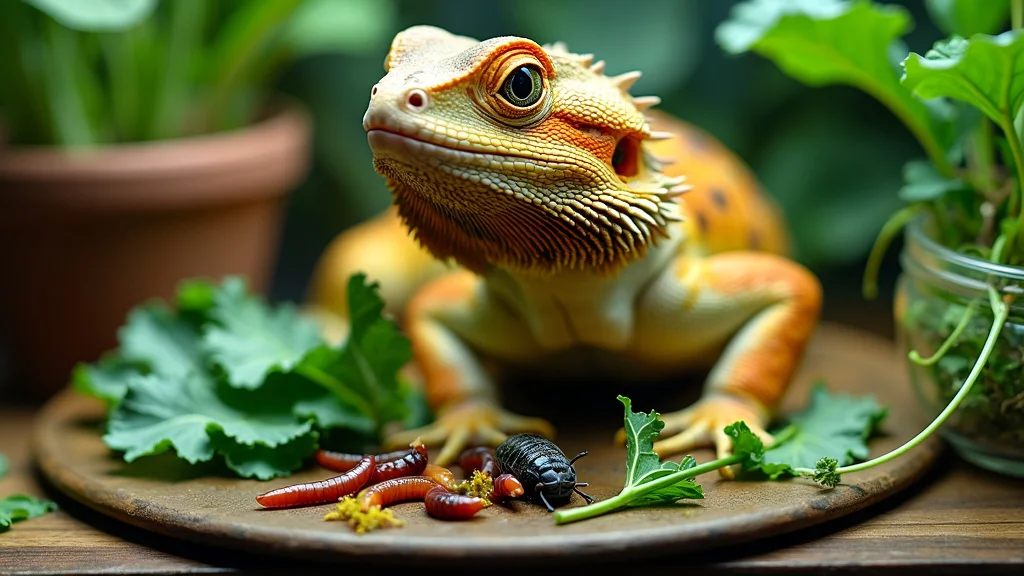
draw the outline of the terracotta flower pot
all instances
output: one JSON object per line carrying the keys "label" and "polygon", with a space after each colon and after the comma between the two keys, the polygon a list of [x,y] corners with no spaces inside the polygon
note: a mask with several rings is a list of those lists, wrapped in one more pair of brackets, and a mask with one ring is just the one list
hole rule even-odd
{"label": "terracotta flower pot", "polygon": [[304,175],[308,162],[309,118],[300,108],[289,106],[242,130],[164,142],[116,145],[80,151],[44,147],[0,148],[0,339],[6,338],[16,385],[41,398],[67,385],[70,369],[79,361],[93,361],[116,344],[116,332],[133,306],[154,297],[170,298],[181,279],[198,276],[217,278],[231,274],[246,275],[255,291],[264,291],[270,275],[280,229],[284,197]]}

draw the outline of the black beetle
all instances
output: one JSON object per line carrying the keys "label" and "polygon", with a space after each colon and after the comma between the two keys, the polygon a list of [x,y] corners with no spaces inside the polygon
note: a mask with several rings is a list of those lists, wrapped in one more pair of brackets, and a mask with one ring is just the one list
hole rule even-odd
{"label": "black beetle", "polygon": [[580,490],[580,486],[588,486],[588,483],[577,482],[577,476],[572,464],[589,452],[583,451],[569,461],[559,448],[549,440],[541,436],[533,434],[518,434],[509,437],[498,446],[495,453],[502,472],[512,474],[523,486],[527,494],[540,500],[550,512],[554,512],[554,508],[550,502],[566,503],[574,491],[586,500],[588,504],[593,502],[593,498]]}

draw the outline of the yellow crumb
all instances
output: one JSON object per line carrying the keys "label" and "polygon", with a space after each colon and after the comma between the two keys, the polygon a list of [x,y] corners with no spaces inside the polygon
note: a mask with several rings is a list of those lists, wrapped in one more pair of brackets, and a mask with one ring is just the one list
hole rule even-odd
{"label": "yellow crumb", "polygon": [[324,521],[346,521],[359,534],[380,528],[397,527],[404,525],[404,521],[394,517],[393,512],[389,509],[382,509],[378,506],[371,507],[367,512],[361,511],[357,500],[351,496],[346,496],[340,500],[336,507],[336,511],[326,514]]}
{"label": "yellow crumb", "polygon": [[478,497],[482,499],[486,507],[491,505],[490,497],[494,489],[493,480],[490,475],[479,470],[475,470],[470,479],[466,479],[454,486],[454,491],[465,495]]}

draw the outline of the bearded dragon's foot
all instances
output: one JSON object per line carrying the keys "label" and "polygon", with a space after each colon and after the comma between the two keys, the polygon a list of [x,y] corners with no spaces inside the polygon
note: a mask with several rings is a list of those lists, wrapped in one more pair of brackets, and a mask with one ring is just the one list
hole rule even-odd
{"label": "bearded dragon's foot", "polygon": [[472,444],[496,446],[506,439],[506,433],[536,433],[553,439],[555,431],[551,424],[542,419],[525,417],[508,412],[488,401],[474,400],[454,405],[440,413],[436,421],[428,426],[395,434],[385,440],[385,450],[406,446],[418,437],[425,445],[430,446],[444,443],[440,454],[434,463],[441,466],[445,466],[455,461],[460,453]]}
{"label": "bearded dragon's foot", "polygon": [[[688,408],[662,416],[665,426],[660,435],[661,439],[654,444],[654,450],[660,458],[702,447],[715,446],[718,459],[731,455],[732,439],[724,433],[725,427],[741,420],[768,446],[774,439],[763,429],[769,418],[768,411],[754,402],[729,395],[720,394],[705,397]],[[718,469],[722,476],[728,478],[733,478],[735,473],[731,466]],[[625,440],[625,432],[621,429],[616,436],[616,441],[622,444]]]}

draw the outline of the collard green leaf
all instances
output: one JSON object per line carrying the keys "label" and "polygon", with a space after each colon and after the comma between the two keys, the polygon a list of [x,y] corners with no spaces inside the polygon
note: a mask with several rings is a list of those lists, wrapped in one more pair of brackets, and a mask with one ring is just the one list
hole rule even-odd
{"label": "collard green leaf", "polygon": [[351,327],[348,338],[340,350],[324,346],[313,350],[302,359],[297,371],[317,381],[333,392],[346,407],[370,418],[378,429],[387,422],[406,419],[408,411],[399,388],[398,371],[412,359],[411,346],[393,321],[382,316],[384,304],[378,293],[378,284],[366,282],[365,274],[356,274],[349,279],[348,292]]}
{"label": "collard green leaf", "polygon": [[636,413],[631,410],[631,399],[620,395],[618,399],[624,406],[625,415],[624,420],[624,427],[626,434],[626,475],[625,488],[631,487],[643,482],[658,471],[661,466],[660,458],[653,450],[653,443],[664,427],[664,423],[657,412],[652,410],[649,414]]}
{"label": "collard green leaf", "polygon": [[1010,125],[1024,99],[1024,31],[1014,30],[996,36],[976,35],[969,40],[957,37],[938,42],[923,56],[912,52],[903,62],[904,72],[902,83],[922,98],[948,97],[965,102],[977,108],[999,125],[1005,125],[1008,116]]}
{"label": "collard green leaf", "polygon": [[216,448],[210,436],[212,432],[219,432],[240,445],[280,447],[300,437],[313,434],[311,421],[298,421],[291,411],[295,400],[283,397],[277,390],[274,398],[251,391],[237,390],[217,385],[208,379],[193,373],[181,379],[158,375],[137,376],[129,379],[129,391],[121,403],[112,411],[104,440],[112,449],[125,451],[124,459],[130,462],[142,456],[158,454],[173,448],[180,457],[191,463],[207,461],[213,458]]}
{"label": "collard green leaf", "polygon": [[1010,10],[1010,0],[925,0],[925,6],[933,22],[947,35],[956,35],[967,37],[977,34],[993,34],[1001,31],[1009,18]]}
{"label": "collard green leaf", "polygon": [[127,381],[129,376],[141,374],[137,366],[131,364],[115,356],[105,359],[97,364],[77,364],[72,373],[72,387],[79,393],[97,398],[111,405],[115,405],[121,401],[127,392]]}
{"label": "collard green leaf", "polygon": [[125,30],[134,26],[149,16],[157,5],[157,0],[23,0],[45,13],[67,28],[90,32],[112,32]]}
{"label": "collard green leaf", "polygon": [[254,389],[261,385],[270,371],[289,371],[312,349],[323,343],[315,322],[299,315],[293,306],[283,304],[272,310],[265,304],[247,293],[244,281],[239,278],[229,278],[214,294],[214,306],[210,313],[218,323],[207,328],[203,336],[203,347],[213,361],[224,369],[231,385],[240,388]]}
{"label": "collard green leaf", "polygon": [[785,464],[794,468],[814,468],[821,458],[833,458],[842,466],[867,458],[869,454],[867,440],[887,414],[887,410],[879,405],[872,396],[857,397],[829,392],[827,388],[819,384],[812,390],[810,402],[807,408],[789,419],[790,426],[796,426],[796,433],[787,441],[764,452],[763,461],[766,465]]}
{"label": "collard green leaf", "polygon": [[29,495],[21,494],[16,494],[0,499],[0,534],[10,529],[12,523],[38,517],[57,509],[56,504],[50,501],[39,499]]}
{"label": "collard green leaf", "polygon": [[262,443],[242,444],[230,438],[222,430],[213,430],[211,434],[211,440],[218,453],[223,455],[226,465],[241,477],[265,480],[287,475],[301,467],[305,459],[317,449],[318,433],[303,434],[278,446],[269,446]]}
{"label": "collard green leaf", "polygon": [[911,160],[905,165],[903,170],[904,184],[898,193],[900,198],[908,202],[916,202],[936,199],[948,192],[964,189],[965,185],[963,181],[957,178],[946,178],[938,173],[931,162],[926,160]]}
{"label": "collard green leaf", "polygon": [[366,415],[360,413],[353,407],[339,400],[340,399],[329,391],[314,397],[300,400],[295,404],[293,412],[298,418],[312,418],[320,428],[326,429],[337,428],[343,428],[371,435],[375,430],[374,421]]}
{"label": "collard green leaf", "polygon": [[136,307],[129,315],[126,325],[119,330],[120,356],[128,362],[142,364],[149,367],[154,373],[171,377],[181,377],[193,372],[203,372],[205,368],[205,361],[200,344],[200,335],[194,328],[182,320],[162,302]]}
{"label": "collard green leaf", "polygon": [[736,54],[754,51],[772,60],[788,75],[812,87],[839,84],[854,86],[870,94],[888,107],[909,127],[933,157],[939,157],[952,138],[952,124],[947,120],[932,117],[927,106],[902,88],[891,61],[892,45],[913,26],[906,9],[895,5],[835,0],[752,0],[734,6],[730,18],[716,29],[716,39],[725,51]]}

